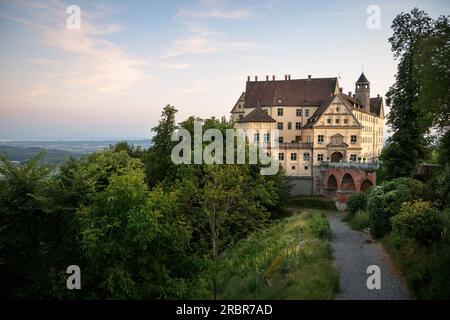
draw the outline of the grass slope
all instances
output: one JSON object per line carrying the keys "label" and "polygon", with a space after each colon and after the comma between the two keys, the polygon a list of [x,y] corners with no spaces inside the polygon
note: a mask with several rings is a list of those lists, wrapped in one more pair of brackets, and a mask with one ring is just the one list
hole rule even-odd
{"label": "grass slope", "polygon": [[220,273],[219,298],[224,299],[333,299],[339,288],[339,276],[332,264],[332,249],[329,241],[331,233],[329,225],[322,211],[310,210],[300,212],[273,225],[267,229],[256,233],[247,239],[239,242],[237,245],[225,252],[220,261]]}

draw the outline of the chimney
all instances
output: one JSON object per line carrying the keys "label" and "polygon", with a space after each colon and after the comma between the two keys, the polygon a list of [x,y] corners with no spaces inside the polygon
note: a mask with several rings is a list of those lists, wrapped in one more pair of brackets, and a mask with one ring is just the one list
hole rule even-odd
{"label": "chimney", "polygon": [[272,75],[272,80],[275,81],[275,75]]}
{"label": "chimney", "polygon": [[288,75],[286,74],[285,76],[285,80],[287,80],[288,79]]}
{"label": "chimney", "polygon": [[350,91],[348,91],[348,96],[351,97],[352,97],[352,92]]}
{"label": "chimney", "polygon": [[250,80],[250,76],[247,76],[247,80],[249,83]]}
{"label": "chimney", "polygon": [[255,76],[255,82],[259,81],[258,80],[258,76]]}
{"label": "chimney", "polygon": [[380,94],[377,94],[377,98],[380,98]]}
{"label": "chimney", "polygon": [[290,81],[291,79],[291,75],[289,73],[288,78]]}
{"label": "chimney", "polygon": [[339,89],[339,93],[343,93],[343,88],[341,86]]}
{"label": "chimney", "polygon": [[355,98],[355,94],[353,94],[352,97]]}
{"label": "chimney", "polygon": [[308,75],[308,80],[311,80],[311,75]]}
{"label": "chimney", "polygon": [[269,75],[266,75],[266,81],[269,81]]}

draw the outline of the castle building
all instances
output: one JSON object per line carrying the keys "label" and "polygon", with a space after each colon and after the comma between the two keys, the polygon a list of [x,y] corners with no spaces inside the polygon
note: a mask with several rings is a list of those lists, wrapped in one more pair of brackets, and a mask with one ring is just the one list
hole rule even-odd
{"label": "castle building", "polygon": [[291,75],[286,75],[284,80],[269,79],[267,75],[265,81],[258,81],[257,76],[253,82],[248,78],[245,91],[241,95],[231,111],[231,118],[235,123],[235,127],[256,132],[255,137],[261,137],[271,130],[279,128],[279,148],[278,155],[271,155],[278,157],[288,176],[313,176],[313,168],[325,163],[341,163],[346,162],[359,163],[366,163],[377,162],[383,148],[384,108],[382,96],[370,97],[370,83],[363,72],[355,84],[355,93],[348,92],[346,95],[339,86],[338,78],[314,78],[310,76],[306,79],[291,79]]}

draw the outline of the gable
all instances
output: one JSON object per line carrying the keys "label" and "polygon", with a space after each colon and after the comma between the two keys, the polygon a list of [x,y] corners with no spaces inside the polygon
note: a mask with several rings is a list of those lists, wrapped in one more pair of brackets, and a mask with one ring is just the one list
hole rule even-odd
{"label": "gable", "polygon": [[[314,127],[322,126],[333,127],[345,126],[360,127],[361,125],[354,115],[350,107],[341,96],[340,94],[337,94],[324,106],[320,108],[322,113],[317,115],[318,116],[313,126]],[[346,119],[347,123],[344,123]],[[339,121],[339,123],[336,122]]]}
{"label": "gable", "polygon": [[235,104],[231,111],[232,115],[234,113],[244,113],[245,99],[245,92],[243,92],[240,96],[236,103]]}

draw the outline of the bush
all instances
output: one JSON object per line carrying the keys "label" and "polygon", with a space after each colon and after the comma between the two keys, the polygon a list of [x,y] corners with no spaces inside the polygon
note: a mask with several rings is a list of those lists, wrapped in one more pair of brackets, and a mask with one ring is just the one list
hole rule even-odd
{"label": "bush", "polygon": [[354,215],[357,211],[361,210],[365,210],[367,205],[367,197],[366,193],[360,192],[359,192],[352,195],[347,202],[347,204],[348,212],[352,215]]}
{"label": "bush", "polygon": [[399,211],[403,202],[407,202],[420,199],[423,192],[423,184],[419,181],[409,178],[398,178],[391,181],[384,182],[380,185],[373,188],[372,189],[368,197],[367,208],[369,212],[369,221],[371,233],[377,238],[381,238],[382,237],[391,231],[392,227],[389,219],[399,213]]}
{"label": "bush", "polygon": [[357,230],[362,230],[369,227],[369,216],[368,212],[363,210],[358,210],[348,221],[348,222],[352,229]]}
{"label": "bush", "polygon": [[331,229],[329,224],[324,214],[324,213],[313,212],[309,212],[305,215],[308,219],[306,225],[306,226],[311,232],[313,236],[323,240],[330,240],[331,236]]}
{"label": "bush", "polygon": [[382,241],[388,252],[393,256],[394,261],[398,264],[405,275],[408,286],[414,293],[417,299],[444,299],[448,300],[450,296],[450,274],[449,270],[450,260],[450,250],[448,250],[449,244],[443,241],[438,241],[429,246],[423,246],[412,240],[407,240],[400,238],[397,234],[393,233]]}
{"label": "bush", "polygon": [[421,244],[428,244],[440,238],[443,229],[443,225],[438,211],[432,207],[430,202],[420,201],[415,201],[413,202],[408,202],[403,204],[398,215],[394,216],[390,220],[392,224],[393,231],[405,239],[412,239]]}
{"label": "bush", "polygon": [[326,210],[336,210],[335,202],[333,199],[321,196],[295,196],[297,197],[292,197],[289,202],[289,205],[301,208],[319,209]]}

